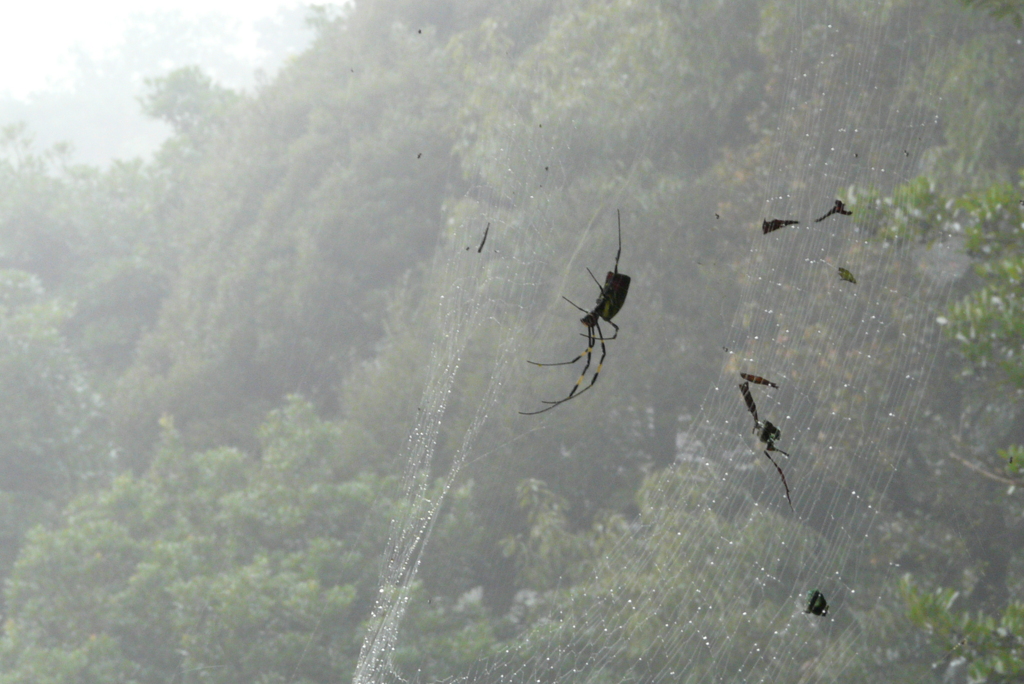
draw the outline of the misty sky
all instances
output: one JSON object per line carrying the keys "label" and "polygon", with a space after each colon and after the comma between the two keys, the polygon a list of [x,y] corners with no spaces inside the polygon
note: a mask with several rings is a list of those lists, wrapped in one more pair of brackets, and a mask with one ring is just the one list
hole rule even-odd
{"label": "misty sky", "polygon": [[74,65],[72,50],[77,45],[94,57],[99,57],[119,44],[129,17],[133,14],[157,11],[180,10],[189,18],[215,12],[236,18],[241,22],[237,55],[258,62],[259,54],[251,24],[259,19],[275,15],[279,9],[294,7],[302,3],[290,0],[177,0],[170,2],[124,0],[115,2],[79,3],[24,3],[6,8],[4,22],[0,23],[0,60],[8,67],[0,71],[0,90],[21,99],[32,92],[62,85],[72,73]]}
{"label": "misty sky", "polygon": [[171,130],[165,123],[144,116],[139,103],[148,82],[181,67],[198,66],[221,86],[244,90],[252,87],[261,73],[270,79],[290,56],[303,52],[313,35],[305,23],[308,3],[291,0],[256,0],[248,3],[231,0],[183,0],[106,2],[95,5],[26,5],[7,13],[0,29],[0,58],[7,67],[0,74],[0,128],[23,124],[38,150],[57,144],[69,144],[73,161],[102,166],[111,160],[146,157],[160,146]]}

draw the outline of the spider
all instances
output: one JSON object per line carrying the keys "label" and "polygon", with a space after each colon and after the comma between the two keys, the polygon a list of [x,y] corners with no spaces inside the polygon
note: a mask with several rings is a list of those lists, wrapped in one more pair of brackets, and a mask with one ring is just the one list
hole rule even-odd
{"label": "spider", "polygon": [[[571,360],[565,362],[549,363],[541,363],[528,360],[528,363],[538,366],[550,366],[573,365],[586,355],[586,361],[580,376],[570,392],[565,398],[555,401],[541,401],[548,406],[537,411],[519,413],[523,415],[535,415],[547,411],[580,395],[593,387],[601,371],[606,354],[605,342],[616,339],[620,328],[611,320],[618,312],[625,302],[631,280],[630,276],[618,272],[618,266],[621,253],[621,215],[617,209],[618,235],[618,249],[613,270],[607,273],[604,285],[599,282],[588,267],[588,272],[600,289],[594,309],[589,312],[563,296],[565,300],[585,314],[579,321],[588,328],[584,335],[588,341],[587,349]],[[579,390],[591,363],[594,345],[597,340],[601,342],[601,357],[589,384],[583,390]],[[602,318],[616,330],[612,337],[605,338],[599,323]]]}
{"label": "spider", "polygon": [[[767,419],[763,422],[759,420],[755,403],[749,389],[749,382],[745,381],[739,387],[747,408],[754,420],[754,427],[753,432],[758,435],[759,441],[765,445],[764,454],[775,468],[780,476],[790,508],[793,509],[789,488],[784,473],[781,468],[768,452],[777,452],[789,456],[787,452],[777,448],[774,443],[781,439],[781,430]],[[757,384],[766,384],[774,386],[771,382],[757,376],[758,380],[765,380]],[[740,374],[747,378],[746,374]]]}

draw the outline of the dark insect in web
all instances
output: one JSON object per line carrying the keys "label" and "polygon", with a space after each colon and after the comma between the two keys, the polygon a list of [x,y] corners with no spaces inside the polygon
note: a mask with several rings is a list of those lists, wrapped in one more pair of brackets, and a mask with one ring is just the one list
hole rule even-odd
{"label": "dark insect in web", "polygon": [[481,242],[478,248],[478,253],[482,252],[485,243],[488,235],[490,222],[488,223],[485,229],[485,233],[484,234]]}
{"label": "dark insect in web", "polygon": [[[527,362],[537,366],[550,366],[573,365],[586,355],[586,362],[576,383],[565,398],[555,401],[541,401],[548,406],[537,411],[519,413],[523,415],[534,415],[545,412],[582,394],[594,386],[601,371],[606,354],[605,342],[616,339],[620,328],[611,320],[618,312],[625,302],[631,280],[630,276],[618,273],[618,266],[621,253],[621,216],[617,209],[618,233],[618,249],[615,260],[613,271],[607,273],[604,285],[599,282],[588,267],[588,272],[600,289],[594,309],[589,312],[563,296],[565,300],[585,314],[579,321],[588,328],[585,335],[588,341],[588,348],[570,361],[551,363]],[[597,367],[588,385],[580,390],[581,385],[591,364],[595,342],[600,342],[601,354]],[[604,337],[599,323],[602,319],[611,325],[615,331],[612,337]]]}
{"label": "dark insect in web", "polygon": [[760,376],[745,373],[741,372],[740,375],[743,379],[751,383],[762,385],[766,385],[777,389],[779,385]]}
{"label": "dark insect in web", "polygon": [[846,216],[852,215],[852,211],[846,209],[845,204],[839,200],[835,200],[834,206],[825,214],[817,219],[814,220],[815,223],[820,222],[833,215],[838,214]]}
{"label": "dark insect in web", "polygon": [[[781,438],[781,430],[768,420],[760,421],[758,416],[757,409],[749,388],[749,382],[744,382],[739,385],[740,392],[744,399],[747,408],[754,420],[754,427],[753,431],[758,437],[759,441],[765,445],[763,453],[777,470],[785,490],[785,494],[791,510],[793,510],[789,487],[783,470],[768,452],[777,452],[789,456],[787,452],[777,448],[774,443]],[[770,380],[764,382],[771,385]],[[746,374],[740,374],[746,378]],[[763,380],[759,376],[753,376]]]}
{"label": "dark insect in web", "polygon": [[767,234],[786,226],[795,225],[799,224],[799,221],[793,220],[773,219],[769,220],[765,219],[762,224],[762,228],[763,234]]}
{"label": "dark insect in web", "polygon": [[804,612],[820,616],[827,616],[829,607],[824,595],[818,590],[812,590],[807,593],[808,599],[807,606]]}
{"label": "dark insect in web", "polygon": [[857,281],[851,271],[842,267],[838,267],[838,274],[841,279],[856,285]]}

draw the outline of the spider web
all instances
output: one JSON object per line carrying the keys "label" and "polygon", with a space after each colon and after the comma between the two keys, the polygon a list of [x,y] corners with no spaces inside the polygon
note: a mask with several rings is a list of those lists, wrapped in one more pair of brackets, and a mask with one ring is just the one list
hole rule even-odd
{"label": "spider web", "polygon": [[[835,681],[851,675],[864,640],[850,614],[870,612],[883,595],[865,596],[862,556],[869,551],[877,505],[866,492],[885,492],[915,421],[933,359],[937,333],[922,301],[940,298],[950,282],[940,261],[910,243],[883,241],[848,192],[853,186],[887,192],[918,175],[919,153],[938,141],[938,121],[891,95],[894,83],[907,75],[908,63],[889,63],[884,46],[905,39],[881,2],[861,25],[834,28],[828,17],[850,11],[842,2],[796,12],[790,63],[779,65],[786,113],[759,163],[754,202],[733,204],[720,220],[751,229],[739,262],[739,309],[732,310],[711,288],[693,294],[702,315],[726,319],[720,374],[704,391],[700,410],[679,435],[675,466],[652,479],[639,514],[595,566],[592,581],[548,609],[544,631],[526,630],[501,654],[471,667],[464,681],[579,682],[628,681]],[[645,286],[640,244],[645,212],[630,199],[653,139],[620,164],[619,184],[604,190],[602,204],[581,209],[564,192],[578,173],[577,149],[589,143],[583,132],[553,141],[534,121],[533,105],[526,91],[508,106],[490,160],[475,171],[481,182],[456,203],[432,268],[439,336],[432,341],[427,382],[407,445],[404,516],[393,520],[381,570],[381,588],[353,680],[360,683],[404,680],[391,658],[406,637],[402,623],[441,508],[469,464],[531,452],[560,422],[553,414],[572,411],[578,424],[603,422],[626,374],[654,370],[640,358],[631,369],[620,367],[626,345],[651,350],[676,337],[668,322],[644,319],[634,308]],[[598,291],[584,269],[610,268],[615,249],[615,209],[624,208],[621,272],[634,276],[629,300],[617,320],[622,328],[593,391],[542,416],[517,416],[567,394],[579,370],[534,369],[524,362],[570,359],[585,346],[577,321],[580,314],[559,299],[563,294],[587,308]],[[465,365],[485,366],[486,387],[436,488],[438,444],[453,397],[465,389]],[[775,459],[787,474],[795,512],[788,514],[781,483],[756,442],[738,387],[740,371],[766,376],[781,387],[750,386],[760,414],[783,430]],[[805,595],[819,588],[831,604],[828,617],[804,615]],[[496,339],[484,362],[465,357],[474,339]],[[762,236],[762,219],[798,219],[800,223]],[[813,222],[844,197],[853,217],[837,215]],[[679,269],[689,269],[714,255],[679,255]],[[805,40],[819,48],[817,61],[807,65]],[[839,266],[857,276],[856,286],[837,277]],[[812,652],[819,653],[813,673],[800,669]],[[768,594],[789,596],[784,602],[757,599]],[[565,450],[586,446],[571,436]],[[740,511],[723,523],[722,508]],[[490,238],[476,252],[486,224]],[[684,551],[666,559],[664,548]],[[896,578],[897,567],[878,570]],[[737,652],[733,643],[755,644]]]}

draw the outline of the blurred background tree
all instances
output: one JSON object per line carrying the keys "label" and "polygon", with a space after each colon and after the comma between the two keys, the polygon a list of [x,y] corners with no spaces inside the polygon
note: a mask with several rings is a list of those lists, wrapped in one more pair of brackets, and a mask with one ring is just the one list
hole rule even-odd
{"label": "blurred background tree", "polygon": [[[609,681],[620,681],[643,653],[652,672],[686,666],[699,677],[722,665],[660,647],[656,629],[697,610],[686,588],[727,597],[751,591],[709,574],[696,561],[704,529],[735,542],[734,564],[747,564],[774,529],[797,529],[805,542],[766,576],[785,578],[837,532],[832,512],[812,503],[802,523],[787,516],[774,472],[722,467],[716,474],[743,485],[737,498],[678,450],[720,368],[740,370],[721,347],[733,320],[754,305],[738,301],[750,227],[734,219],[754,212],[768,157],[798,162],[780,131],[826,125],[784,105],[781,63],[815,69],[820,44],[794,36],[795,28],[867,21],[859,3],[826,9],[761,0],[728,3],[538,2],[507,4],[389,0],[312,13],[314,44],[250,92],[195,66],[151,72],[141,107],[174,129],[153,159],[115,162],[103,169],[75,164],[62,146],[38,150],[25,127],[7,127],[0,176],[0,386],[12,400],[0,414],[5,546],[5,622],[0,649],[1,681],[336,681],[350,676],[377,587],[388,522],[406,506],[396,476],[439,324],[431,314],[440,284],[429,265],[456,217],[474,210],[478,189],[510,174],[548,184],[561,214],[595,227],[593,243],[580,248],[571,231],[554,232],[539,286],[557,295],[528,304],[545,328],[531,359],[556,335],[576,354],[580,325],[558,298],[571,262],[573,301],[595,296],[582,266],[612,265],[616,207],[623,215],[622,269],[638,282],[619,321],[630,344],[614,344],[599,387],[615,398],[554,413],[525,449],[507,422],[494,421],[496,451],[467,465],[440,516],[416,581],[396,667],[409,678],[443,679],[473,670],[518,637],[544,644],[550,610],[585,611],[588,602],[645,606],[650,622],[617,611],[584,643],[630,645],[606,664]],[[1024,599],[1018,484],[1022,431],[1021,185],[1019,33],[1012,23],[954,2],[892,2],[888,19],[908,40],[884,44],[885,62],[908,65],[874,100],[828,119],[877,126],[870,103],[889,97],[941,117],[941,136],[912,151],[919,177],[892,189],[853,186],[842,196],[873,239],[848,251],[858,279],[897,284],[916,298],[892,297],[893,339],[880,339],[857,393],[844,387],[844,361],[863,351],[836,328],[834,358],[806,360],[798,343],[786,347],[794,366],[813,367],[818,381],[805,418],[813,426],[880,406],[902,414],[922,407],[909,439],[860,456],[873,435],[852,429],[837,446],[820,430],[808,430],[793,488],[814,479],[821,499],[872,518],[868,552],[849,562],[865,589],[837,612],[846,642],[801,626],[808,649],[784,661],[779,678],[914,682],[940,677],[956,657],[981,681],[1018,672],[1015,613]],[[460,360],[464,392],[450,401],[439,435],[435,477],[445,473],[482,393],[505,321],[484,324]],[[769,581],[752,595],[750,620],[721,623],[737,654],[728,666],[740,682],[764,663],[744,658],[773,631],[789,597]],[[936,352],[936,365],[910,397],[887,394],[885,360],[899,354],[897,333]],[[533,158],[498,155],[509,130],[522,122],[553,146],[572,139],[575,153],[546,169]],[[608,549],[627,545],[643,560],[627,578],[599,562]],[[667,512],[657,535],[633,535],[632,522],[657,515],[669,491],[687,505]],[[825,286],[805,296],[807,320],[823,320],[837,293]],[[922,254],[952,254],[952,288],[939,287]],[[516,381],[559,394],[574,379],[560,373]],[[901,259],[881,259],[887,240],[909,245]],[[893,472],[883,483],[864,476],[871,468]],[[840,36],[830,50],[853,50]]]}

